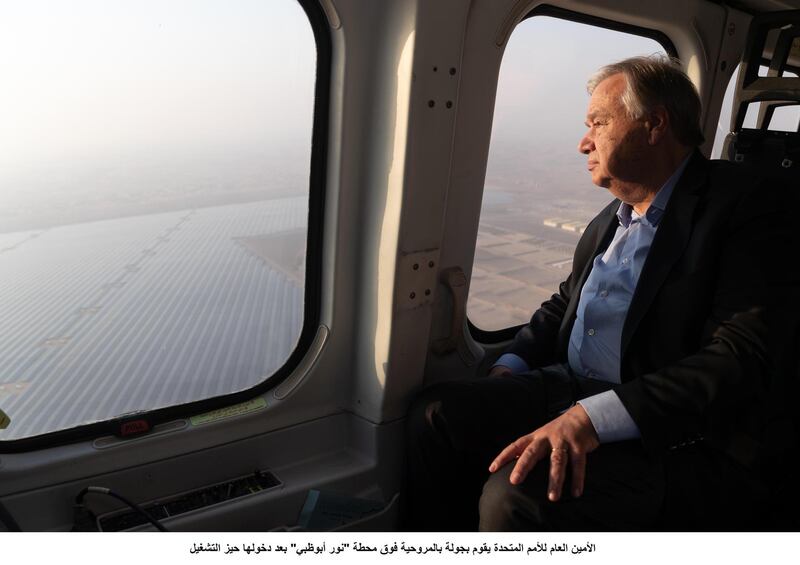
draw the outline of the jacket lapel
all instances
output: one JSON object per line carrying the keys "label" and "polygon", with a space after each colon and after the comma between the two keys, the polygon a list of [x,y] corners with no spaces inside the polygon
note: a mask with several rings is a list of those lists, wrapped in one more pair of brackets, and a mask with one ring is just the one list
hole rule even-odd
{"label": "jacket lapel", "polygon": [[621,341],[621,359],[624,359],[629,344],[639,324],[674,265],[681,256],[689,240],[694,223],[693,218],[699,197],[699,190],[706,182],[708,171],[708,162],[699,152],[695,151],[672,195],[660,223],[641,273],[624,323]]}

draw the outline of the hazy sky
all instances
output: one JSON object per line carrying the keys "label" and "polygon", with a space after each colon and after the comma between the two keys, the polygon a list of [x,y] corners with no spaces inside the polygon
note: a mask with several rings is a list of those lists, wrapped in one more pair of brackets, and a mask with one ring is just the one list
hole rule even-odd
{"label": "hazy sky", "polygon": [[513,32],[503,57],[494,120],[494,130],[505,135],[528,138],[536,134],[557,137],[558,141],[569,139],[574,141],[573,148],[577,147],[578,140],[583,133],[586,107],[589,99],[585,86],[589,76],[601,66],[634,55],[647,55],[664,51],[660,44],[651,39],[550,17],[539,16],[523,21]]}
{"label": "hazy sky", "polygon": [[[316,59],[314,36],[302,8],[293,0],[0,0],[0,233],[60,223],[219,203],[223,196],[236,193],[238,202],[259,197],[260,191],[307,190]],[[547,17],[535,17],[522,22],[513,32],[502,63],[493,128],[489,174],[519,174],[521,179],[548,178],[532,170],[545,165],[555,178],[589,180],[576,146],[584,130],[587,77],[602,64],[636,54],[662,52],[661,45],[650,39]]]}
{"label": "hazy sky", "polygon": [[88,166],[106,158],[122,164],[154,156],[213,153],[219,147],[239,146],[310,138],[316,58],[314,37],[302,8],[293,0],[0,0],[0,65],[3,81],[0,97],[0,191],[9,190],[8,180],[33,169]]}

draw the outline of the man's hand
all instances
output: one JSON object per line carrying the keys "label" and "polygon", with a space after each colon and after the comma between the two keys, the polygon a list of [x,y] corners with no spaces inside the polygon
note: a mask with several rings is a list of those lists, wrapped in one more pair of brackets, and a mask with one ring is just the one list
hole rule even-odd
{"label": "man's hand", "polygon": [[513,459],[518,458],[509,480],[514,484],[520,484],[537,463],[546,457],[550,458],[548,493],[549,500],[555,501],[560,498],[565,477],[568,460],[572,467],[572,488],[573,496],[580,496],[583,491],[586,469],[586,454],[600,446],[597,434],[587,414],[581,405],[575,405],[563,414],[535,431],[516,440],[502,451],[490,465],[489,471],[493,473]]}
{"label": "man's hand", "polygon": [[488,377],[501,377],[513,374],[509,367],[498,365],[492,368],[489,373]]}

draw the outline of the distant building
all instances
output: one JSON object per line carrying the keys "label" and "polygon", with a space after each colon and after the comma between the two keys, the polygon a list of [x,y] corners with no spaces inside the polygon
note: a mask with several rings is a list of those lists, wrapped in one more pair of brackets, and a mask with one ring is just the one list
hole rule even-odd
{"label": "distant building", "polygon": [[584,220],[577,220],[565,218],[548,218],[543,221],[544,226],[558,228],[573,232],[583,233],[588,225],[588,223]]}
{"label": "distant building", "polygon": [[543,224],[549,227],[560,228],[564,223],[569,221],[569,219],[559,218],[547,218],[549,219],[544,219]]}
{"label": "distant building", "polygon": [[584,221],[570,221],[572,222],[563,223],[561,226],[562,229],[575,232],[583,233],[588,224]]}

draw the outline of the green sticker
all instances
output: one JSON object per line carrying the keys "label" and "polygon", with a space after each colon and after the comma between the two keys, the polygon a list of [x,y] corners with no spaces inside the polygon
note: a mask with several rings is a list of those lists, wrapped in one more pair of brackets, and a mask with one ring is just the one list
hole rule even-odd
{"label": "green sticker", "polygon": [[10,418],[4,411],[0,410],[0,430],[7,428],[10,423],[11,419]]}
{"label": "green sticker", "polygon": [[198,415],[190,417],[190,421],[191,425],[196,426],[250,413],[267,407],[267,401],[262,397],[258,397],[249,401],[219,409]]}

